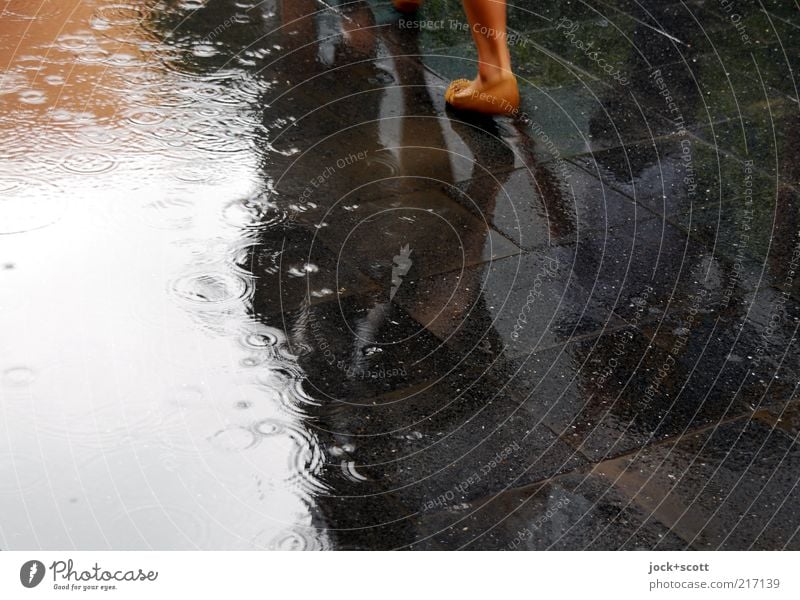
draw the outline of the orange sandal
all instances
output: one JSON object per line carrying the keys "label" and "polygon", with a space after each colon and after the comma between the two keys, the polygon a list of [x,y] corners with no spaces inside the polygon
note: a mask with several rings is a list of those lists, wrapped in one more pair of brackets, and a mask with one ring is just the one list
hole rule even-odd
{"label": "orange sandal", "polygon": [[447,89],[445,93],[445,100],[449,103],[456,93],[457,93],[469,86],[472,82],[466,79],[458,79],[451,82]]}
{"label": "orange sandal", "polygon": [[459,79],[452,82],[445,93],[445,101],[455,109],[493,115],[513,115],[519,111],[520,101],[519,92],[516,78],[512,76],[500,81],[479,92],[470,88],[471,81],[464,79]]}

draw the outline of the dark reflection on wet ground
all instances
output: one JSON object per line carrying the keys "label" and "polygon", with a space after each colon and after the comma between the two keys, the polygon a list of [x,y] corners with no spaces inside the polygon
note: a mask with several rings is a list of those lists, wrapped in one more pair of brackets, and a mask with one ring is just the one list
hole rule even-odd
{"label": "dark reflection on wet ground", "polygon": [[[475,58],[457,1],[430,1],[419,19],[437,26],[408,26],[385,2],[241,1],[114,3],[72,0],[40,4],[6,1],[0,31],[8,60],[0,85],[7,158],[0,169],[0,279],[3,432],[0,436],[0,543],[4,548],[561,549],[797,548],[798,419],[796,330],[798,321],[797,92],[790,78],[797,16],[774,3],[764,11],[742,3],[742,27],[712,3],[605,2],[600,6],[547,2],[508,11],[524,96],[521,119],[474,118],[446,111],[442,98],[448,79],[472,72]],[[623,84],[598,66],[599,55],[626,77]]]}

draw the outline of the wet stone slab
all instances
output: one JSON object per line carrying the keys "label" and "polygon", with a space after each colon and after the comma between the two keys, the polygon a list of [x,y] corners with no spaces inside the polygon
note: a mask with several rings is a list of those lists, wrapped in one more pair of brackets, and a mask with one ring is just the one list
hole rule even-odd
{"label": "wet stone slab", "polygon": [[[729,262],[735,262],[737,269],[742,270],[741,279],[751,285],[761,279],[768,255],[772,257],[771,263],[787,259],[793,253],[792,240],[787,235],[791,227],[791,213],[787,214],[788,220],[774,221],[775,200],[774,195],[765,196],[759,195],[725,200],[692,209],[690,214],[677,216],[670,221],[689,231],[716,255],[727,258]],[[780,200],[790,207],[794,200],[795,193],[791,192]],[[768,271],[765,276],[771,277]]]}
{"label": "wet stone slab", "polygon": [[321,411],[318,424],[350,448],[345,457],[331,457],[334,464],[345,460],[345,469],[356,476],[351,483],[352,493],[378,493],[388,495],[413,512],[424,513],[453,509],[472,499],[544,479],[578,467],[586,461],[542,424],[532,422],[517,401],[483,381],[479,373],[462,368],[445,377],[357,405],[326,406]]}
{"label": "wet stone slab", "polygon": [[486,360],[524,355],[537,348],[552,346],[573,338],[620,326],[623,322],[608,309],[593,300],[576,279],[572,262],[574,254],[570,247],[555,246],[511,257],[482,266],[419,280],[398,293],[396,300],[415,319],[460,355],[481,357]]}
{"label": "wet stone slab", "polygon": [[[14,424],[0,448],[0,494],[11,524],[3,543],[10,548],[66,546],[320,549],[798,549],[798,329],[800,314],[798,189],[797,10],[791,2],[738,0],[729,12],[719,1],[544,0],[508,7],[510,49],[523,96],[518,118],[469,116],[445,107],[444,92],[451,79],[475,76],[477,54],[460,0],[427,1],[416,16],[400,15],[389,2],[171,2],[145,7],[101,6],[94,0],[49,3],[40,11],[15,1],[6,12],[16,51],[0,90],[10,163],[0,167],[0,241],[11,253],[1,264],[4,337],[0,384]],[[89,388],[62,354],[78,337],[95,366]],[[57,247],[70,269],[53,269],[51,242],[62,233],[72,240]],[[62,200],[28,201],[47,188]],[[127,419],[114,419],[114,406],[126,406]]]}
{"label": "wet stone slab", "polygon": [[262,321],[290,332],[287,338],[287,350],[296,357],[298,365],[307,375],[300,385],[307,396],[322,402],[353,403],[357,405],[388,392],[405,389],[423,382],[437,379],[458,366],[463,358],[452,352],[399,307],[389,302],[389,291],[378,288],[374,291],[345,297],[335,295],[323,302],[302,304],[297,308],[270,315],[262,314]]}
{"label": "wet stone slab", "polygon": [[799,318],[797,305],[769,287],[731,300],[727,306],[698,304],[694,307],[668,312],[663,319],[643,324],[642,329],[656,344],[667,350],[679,347],[686,361],[713,374],[715,380],[712,390],[748,407],[754,411],[760,408],[780,408],[793,397],[798,374],[798,363],[795,350],[795,332]]}
{"label": "wet stone slab", "polygon": [[[481,177],[448,188],[447,192],[459,202],[482,218],[487,219],[495,228],[522,248],[531,249],[556,243],[575,242],[580,232],[600,232],[606,228],[653,217],[653,213],[636,204],[584,170],[564,161],[541,162],[530,159],[526,167],[507,174],[494,174]],[[521,140],[518,152],[525,153],[525,141]]]}
{"label": "wet stone slab", "polygon": [[[389,287],[399,284],[393,278],[400,277],[398,261],[402,262],[409,268],[403,268],[402,279],[408,288],[415,279],[450,271],[460,271],[485,263],[516,255],[521,251],[517,246],[458,204],[440,192],[424,191],[394,196],[386,199],[333,207],[315,224],[318,228],[318,238],[340,257],[345,257],[367,275]],[[300,217],[315,222],[320,211],[309,211]]]}
{"label": "wet stone slab", "polygon": [[[250,243],[243,243],[235,258],[236,268],[255,279],[253,306],[256,313],[274,320],[284,312],[294,311],[306,306],[371,290],[379,289],[377,283],[362,275],[355,266],[328,250],[316,236],[316,229],[294,225],[255,236]],[[256,204],[252,209],[257,215],[260,205]]]}
{"label": "wet stone slab", "polygon": [[704,124],[693,129],[693,133],[722,152],[731,154],[739,158],[744,162],[751,162],[762,178],[766,176],[773,182],[773,195],[776,179],[784,184],[797,185],[797,170],[792,161],[786,159],[798,145],[798,138],[793,130],[798,121],[796,113],[797,105],[786,99],[762,98],[760,102],[749,110],[740,112],[734,109],[725,112],[733,118],[712,125]]}
{"label": "wet stone slab", "polygon": [[414,528],[421,540],[416,547],[427,549],[503,550],[648,550],[652,549],[677,550],[686,548],[686,543],[653,518],[607,481],[586,470],[579,470],[572,474],[557,477],[547,482],[476,500],[452,510],[415,518]]}
{"label": "wet stone slab", "polygon": [[552,28],[546,31],[537,31],[531,38],[549,52],[598,78],[624,86],[630,83],[632,73],[645,69],[649,69],[679,60],[686,47],[676,43],[670,36],[663,33],[655,26],[648,26],[627,15],[600,5],[588,10],[579,18],[560,16],[552,23]]}
{"label": "wet stone slab", "polygon": [[675,444],[651,446],[632,456],[602,463],[593,471],[614,482],[615,486],[696,549],[719,550],[740,550],[770,548],[797,549],[800,545],[796,532],[800,524],[794,506],[798,499],[798,467],[800,448],[789,436],[758,421],[743,419],[688,436]]}
{"label": "wet stone slab", "polygon": [[629,146],[671,133],[670,123],[646,112],[632,100],[627,92],[619,88],[605,85],[591,88],[580,84],[555,89],[538,89],[526,86],[521,89],[522,110],[529,120],[528,127],[531,137],[541,140],[542,146],[536,153],[543,160],[562,157],[566,158],[590,152],[594,153],[613,148],[625,149]]}
{"label": "wet stone slab", "polygon": [[702,298],[703,306],[710,307],[756,287],[755,268],[751,263],[737,270],[734,260],[712,253],[711,249],[684,231],[657,217],[611,228],[602,233],[602,237],[589,234],[582,236],[577,245],[573,262],[576,279],[585,289],[590,290],[592,299],[611,309],[622,318],[631,319],[640,312],[640,301],[645,301],[648,315],[664,314],[665,310],[691,306]]}
{"label": "wet stone slab", "polygon": [[[437,184],[450,185],[489,173],[500,173],[521,167],[524,159],[515,152],[510,142],[519,134],[519,129],[508,122],[499,124],[487,119],[461,119],[423,110],[413,114],[404,114],[403,103],[414,98],[416,88],[404,88],[395,95],[392,106],[400,107],[395,114],[382,108],[379,115],[362,111],[362,118],[349,121],[337,121],[339,126],[325,135],[302,137],[308,117],[277,131],[272,148],[280,154],[271,158],[268,168],[274,179],[273,185],[278,195],[299,212],[323,209],[316,217],[321,220],[324,211],[339,204],[349,206],[367,200],[383,199],[414,190],[435,188]],[[400,138],[396,144],[386,143],[387,135],[396,135]]]}
{"label": "wet stone slab", "polygon": [[535,34],[521,34],[523,42],[511,48],[513,62],[516,66],[516,75],[524,87],[530,87],[537,90],[552,90],[575,87],[580,87],[589,91],[599,89],[605,85],[601,79],[588,72],[572,68],[565,60],[550,52],[535,43]]}
{"label": "wet stone slab", "polygon": [[784,431],[791,437],[796,440],[800,437],[800,400],[795,396],[791,401],[775,408],[768,409],[755,415],[760,420],[771,427]]}
{"label": "wet stone slab", "polygon": [[628,146],[576,157],[571,160],[651,210],[667,217],[680,216],[685,223],[694,208],[720,205],[722,201],[743,197],[751,191],[753,195],[774,193],[775,183],[755,166],[748,171],[743,161],[720,149],[715,148],[691,136],[673,135]]}
{"label": "wet stone slab", "polygon": [[675,345],[665,349],[633,328],[627,328],[530,355],[498,368],[494,374],[525,400],[524,406],[533,419],[545,422],[565,440],[594,461],[622,454],[662,440],[677,437],[689,430],[706,426],[722,419],[752,413],[740,388],[748,373],[744,365],[726,363],[722,358],[717,365],[710,366],[711,356],[704,358],[703,368],[699,368],[691,353],[673,352]]}

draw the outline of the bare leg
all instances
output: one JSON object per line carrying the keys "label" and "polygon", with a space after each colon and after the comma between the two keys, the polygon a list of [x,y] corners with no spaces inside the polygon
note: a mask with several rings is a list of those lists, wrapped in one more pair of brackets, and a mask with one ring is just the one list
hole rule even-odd
{"label": "bare leg", "polygon": [[[462,0],[478,52],[478,76],[472,81],[461,79],[452,82],[445,95],[447,102],[455,108],[490,114],[515,114],[519,108],[519,94],[516,80],[511,69],[510,54],[507,41],[506,12],[506,0]],[[413,12],[421,6],[423,0],[393,0],[394,7],[401,12]]]}
{"label": "bare leg", "polygon": [[463,0],[463,4],[478,51],[479,61],[479,74],[475,82],[485,87],[502,79],[508,78],[511,74],[511,64],[510,55],[507,43],[506,22],[506,0]]}
{"label": "bare leg", "polygon": [[519,95],[516,80],[512,72],[510,55],[507,41],[506,14],[506,0],[462,0],[478,52],[478,75],[473,81],[459,80],[452,83],[446,94],[447,101],[456,108],[494,114],[506,114],[513,113],[519,108]]}

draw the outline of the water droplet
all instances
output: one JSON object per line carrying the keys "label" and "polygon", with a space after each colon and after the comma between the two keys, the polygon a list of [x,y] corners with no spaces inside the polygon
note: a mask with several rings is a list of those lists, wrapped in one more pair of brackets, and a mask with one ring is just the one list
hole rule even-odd
{"label": "water droplet", "polygon": [[161,123],[165,120],[165,116],[161,112],[154,110],[140,110],[128,115],[128,120],[138,125],[151,126]]}
{"label": "water droplet", "polygon": [[264,332],[266,333],[249,333],[243,338],[242,342],[245,347],[252,348],[262,348],[275,346],[278,342],[278,336],[272,333]]}
{"label": "water droplet", "polygon": [[90,33],[84,34],[66,34],[59,37],[56,43],[56,47],[60,49],[74,52],[78,52],[96,47],[97,43],[96,38]]}
{"label": "water droplet", "polygon": [[24,88],[27,82],[26,78],[22,73],[6,72],[0,79],[0,95],[4,95],[18,92]]}
{"label": "water droplet", "polygon": [[91,25],[94,29],[101,30],[105,30],[115,26],[131,26],[139,24],[145,16],[141,7],[134,5],[120,3],[101,6],[96,11],[91,21]]}
{"label": "water droplet", "polygon": [[264,436],[272,436],[281,434],[285,432],[286,428],[284,424],[276,420],[270,419],[266,419],[256,424],[255,429],[258,433]]}
{"label": "water droplet", "polygon": [[299,527],[280,533],[265,543],[260,540],[265,536],[265,532],[259,535],[254,539],[253,544],[256,548],[263,549],[287,551],[317,551],[324,550],[325,546],[321,541],[318,535],[312,530],[305,531]]}
{"label": "water droplet", "polygon": [[186,275],[174,281],[172,285],[173,292],[181,299],[201,305],[217,305],[243,299],[249,291],[249,285],[242,277],[232,274],[220,272],[216,273],[201,273]]}
{"label": "water droplet", "polygon": [[62,168],[69,172],[77,174],[101,174],[113,170],[117,165],[116,159],[109,155],[92,152],[72,153],[64,159],[61,164]]}
{"label": "water droplet", "polygon": [[27,104],[33,105],[37,105],[45,103],[47,99],[46,95],[42,91],[38,90],[23,90],[18,95],[20,102]]}
{"label": "water droplet", "polygon": [[239,229],[257,229],[262,232],[265,227],[276,226],[286,221],[288,214],[273,203],[248,199],[243,201],[239,200],[229,203],[223,210],[223,218],[225,222]]}
{"label": "water droplet", "polygon": [[209,58],[215,56],[219,53],[217,48],[212,45],[208,44],[196,44],[192,49],[192,54],[199,58]]}
{"label": "water droplet", "polygon": [[250,356],[243,358],[240,362],[241,365],[249,368],[258,366],[264,363],[267,359],[267,357],[259,356]]}
{"label": "water droplet", "polygon": [[355,462],[353,461],[346,461],[341,463],[341,467],[342,471],[346,478],[351,481],[358,482],[368,481],[368,478],[360,474],[356,469]]}
{"label": "water droplet", "polygon": [[236,452],[246,450],[255,446],[258,442],[258,440],[252,431],[244,427],[238,426],[233,426],[220,430],[209,438],[210,443],[216,448],[227,451]]}
{"label": "water droplet", "polygon": [[311,263],[306,263],[299,268],[297,267],[291,267],[288,271],[289,274],[295,277],[304,277],[308,273],[315,273],[319,271],[319,267]]}

